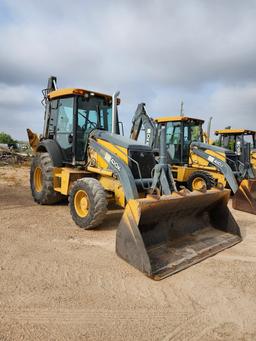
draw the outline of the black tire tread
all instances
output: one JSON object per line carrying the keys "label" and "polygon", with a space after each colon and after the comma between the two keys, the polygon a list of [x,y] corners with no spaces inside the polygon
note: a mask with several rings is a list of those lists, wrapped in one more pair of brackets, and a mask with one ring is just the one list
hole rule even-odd
{"label": "black tire tread", "polygon": [[200,177],[204,179],[206,183],[207,187],[207,191],[208,190],[215,187],[215,180],[212,175],[208,172],[199,170],[192,173],[189,177],[187,181],[187,188],[191,191],[193,190],[192,185],[193,180],[198,177]]}
{"label": "black tire tread", "polygon": [[[49,153],[39,153],[41,154],[36,154],[33,158],[31,166],[30,177],[30,183],[32,195],[35,202],[42,205],[49,205],[54,204],[63,200],[64,196],[60,193],[54,190],[53,181],[53,163]],[[43,176],[43,188],[40,194],[35,191],[34,186],[34,168],[40,164],[42,170]]]}
{"label": "black tire tread", "polygon": [[[104,189],[97,179],[93,178],[83,178],[76,181],[73,185],[70,191],[69,200],[70,209],[72,217],[75,223],[82,228],[87,229],[92,229],[101,224],[106,216],[107,210],[107,201],[105,191]],[[76,191],[80,188],[84,188],[84,183],[88,187],[92,194],[92,196],[88,193],[90,198],[92,202],[90,203],[93,209],[89,212],[90,216],[89,218],[90,222],[85,224],[82,218],[78,217],[75,211],[74,207],[72,203],[72,199]]]}

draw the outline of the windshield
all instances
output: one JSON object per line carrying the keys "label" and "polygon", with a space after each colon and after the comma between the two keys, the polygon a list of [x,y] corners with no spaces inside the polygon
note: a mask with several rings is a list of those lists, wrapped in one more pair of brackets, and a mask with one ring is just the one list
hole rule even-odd
{"label": "windshield", "polygon": [[245,134],[241,135],[233,134],[224,134],[220,136],[221,146],[222,146],[233,151],[236,151],[237,147],[239,149],[242,143],[242,140],[243,138],[245,143],[250,143],[251,148],[256,148],[255,134]]}
{"label": "windshield", "polygon": [[[202,129],[200,124],[197,124],[193,122],[189,123],[190,122],[185,122],[184,125],[184,142],[185,144],[189,144],[193,141],[202,141]],[[166,128],[166,141],[167,145],[174,144],[178,144],[180,143],[181,135],[181,122],[168,122]]]}
{"label": "windshield", "polygon": [[190,143],[194,141],[202,141],[201,137],[202,135],[201,129],[201,125],[196,124],[192,123],[190,124],[186,122],[184,125],[184,142],[186,143]]}
{"label": "windshield", "polygon": [[174,163],[181,163],[188,162],[189,157],[190,143],[194,141],[202,141],[202,126],[200,122],[199,123],[193,120],[189,121],[184,122],[180,121],[167,122],[166,127],[166,143],[168,152],[170,156]]}
{"label": "windshield", "polygon": [[112,123],[112,109],[111,104],[107,103],[103,98],[92,97],[86,98],[82,96],[78,98],[78,128],[86,132],[90,130],[95,128],[104,130],[111,131]]}
{"label": "windshield", "polygon": [[222,146],[227,149],[234,151],[235,151],[236,141],[237,143],[236,139],[237,140],[235,136],[233,135],[225,135],[221,137],[222,141],[221,142],[221,146]]}
{"label": "windshield", "polygon": [[102,98],[94,96],[87,97],[79,96],[77,102],[77,120],[76,143],[76,160],[83,161],[85,158],[86,153],[85,152],[89,134],[94,129],[100,129],[108,131],[111,131],[112,125],[112,110],[111,103],[108,103]]}
{"label": "windshield", "polygon": [[255,141],[256,143],[255,139],[255,135],[253,134],[247,134],[249,135],[244,135],[244,141],[248,143],[250,143],[251,147],[252,148],[256,148]]}

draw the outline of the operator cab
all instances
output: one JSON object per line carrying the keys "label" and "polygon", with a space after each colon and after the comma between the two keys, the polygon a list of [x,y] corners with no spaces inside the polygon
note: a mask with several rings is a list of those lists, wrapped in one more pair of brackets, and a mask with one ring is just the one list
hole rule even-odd
{"label": "operator cab", "polygon": [[243,146],[247,143],[249,143],[251,149],[256,149],[256,131],[249,130],[243,129],[224,129],[222,130],[216,130],[215,133],[216,136],[219,136],[219,139],[218,144],[223,147],[232,150],[232,151],[237,153],[237,155],[241,155],[242,151],[242,146]]}
{"label": "operator cab", "polygon": [[[229,127],[222,130],[216,130],[215,133],[216,136],[219,136],[218,145],[225,148],[231,152],[235,154],[236,159],[243,164],[250,166],[251,164],[251,152],[255,153],[256,143],[256,131],[243,129],[232,129]],[[235,167],[239,169],[239,165]],[[233,169],[232,165],[229,166]],[[226,154],[227,156],[227,151]]]}
{"label": "operator cab", "polygon": [[[90,132],[95,129],[103,130],[111,132],[112,130],[112,98],[111,96],[82,89],[62,89],[49,92],[47,98],[46,114],[48,118],[45,130],[44,131],[44,138],[55,140],[62,151],[63,157],[63,161],[66,163],[82,162],[86,160],[86,149]],[[118,117],[116,123],[116,133],[119,133]],[[118,99],[118,105],[121,100]]]}
{"label": "operator cab", "polygon": [[[158,118],[155,120],[158,124],[158,131],[159,133],[161,125],[165,125],[166,129],[166,140],[167,150],[173,164],[174,163],[180,165],[188,164],[189,162],[190,146],[191,142],[198,141],[203,143],[203,131],[202,126],[205,121],[198,119],[189,117],[181,116],[177,116],[175,117],[166,117]],[[159,137],[158,140],[158,147],[159,145]]]}

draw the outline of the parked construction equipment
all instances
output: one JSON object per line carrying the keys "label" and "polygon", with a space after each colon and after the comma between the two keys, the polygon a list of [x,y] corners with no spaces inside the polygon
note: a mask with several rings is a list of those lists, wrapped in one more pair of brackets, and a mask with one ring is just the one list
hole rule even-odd
{"label": "parked construction equipment", "polygon": [[[85,229],[94,228],[103,222],[109,201],[113,201],[125,209],[117,230],[116,251],[119,256],[147,275],[155,279],[161,279],[183,269],[241,241],[241,237],[239,227],[228,208],[229,190],[216,190],[190,192],[186,190],[177,191],[170,169],[166,162],[166,134],[164,126],[159,133],[159,162],[157,163],[150,147],[119,135],[117,105],[119,101],[117,92],[112,96],[82,89],[71,88],[67,89],[56,89],[56,77],[49,77],[48,86],[44,91],[45,114],[43,134],[36,148],[31,167],[30,181],[33,198],[38,204],[53,204],[65,197],[69,198],[70,211],[73,219],[77,225]],[[30,141],[34,140],[30,131]]]}
{"label": "parked construction equipment", "polygon": [[168,154],[168,162],[172,167],[173,178],[180,184],[184,185],[192,191],[204,188],[223,187],[229,186],[235,194],[233,198],[233,208],[251,213],[256,215],[256,182],[254,172],[250,162],[250,148],[249,144],[242,144],[240,157],[235,152],[228,149],[209,144],[204,142],[203,120],[186,116],[177,116],[161,117],[154,119],[150,118],[145,109],[145,103],[140,103],[133,117],[130,137],[137,140],[142,127],[145,129],[145,144],[154,149],[156,156],[159,149],[159,132],[163,126],[166,128],[166,142]]}
{"label": "parked construction equipment", "polygon": [[219,137],[218,141],[218,145],[227,149],[229,149],[235,152],[241,158],[243,157],[242,152],[243,146],[245,143],[249,143],[251,148],[251,162],[256,173],[256,131],[252,130],[244,129],[231,129],[231,127],[227,127],[227,128],[221,130],[217,130],[215,131],[215,135]]}

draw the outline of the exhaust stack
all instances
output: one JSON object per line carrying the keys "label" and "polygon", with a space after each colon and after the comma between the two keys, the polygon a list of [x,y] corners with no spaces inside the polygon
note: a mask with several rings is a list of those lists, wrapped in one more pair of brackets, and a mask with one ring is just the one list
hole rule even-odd
{"label": "exhaust stack", "polygon": [[112,96],[112,133],[117,133],[117,128],[116,130],[118,122],[117,121],[117,97],[119,96],[120,92],[121,91],[116,91]]}

